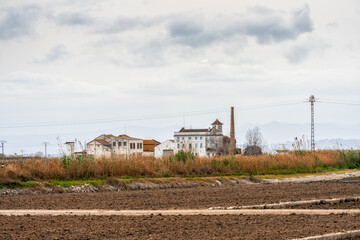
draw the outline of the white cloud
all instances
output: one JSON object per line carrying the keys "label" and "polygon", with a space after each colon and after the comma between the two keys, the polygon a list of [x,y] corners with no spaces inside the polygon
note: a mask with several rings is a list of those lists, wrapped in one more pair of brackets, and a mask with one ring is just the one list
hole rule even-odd
{"label": "white cloud", "polygon": [[65,57],[66,55],[67,57],[68,53],[65,46],[61,45],[57,45],[49,50],[49,51],[43,58],[35,60],[34,63],[40,63],[40,64],[53,62]]}
{"label": "white cloud", "polygon": [[35,22],[38,18],[41,10],[38,6],[34,5],[26,5],[26,6],[7,8],[0,9],[0,40],[7,40],[26,35],[31,34],[34,30],[34,26]]}
{"label": "white cloud", "polygon": [[[105,118],[159,114],[166,112],[185,112],[204,109],[223,108],[233,105],[248,105],[296,99],[306,99],[312,94],[320,98],[333,98],[359,99],[360,57],[360,36],[355,23],[360,21],[353,4],[340,2],[312,1],[306,5],[301,1],[255,1],[247,0],[240,2],[230,0],[206,2],[206,8],[203,1],[182,2],[173,0],[155,0],[150,2],[96,1],[46,1],[21,0],[4,2],[0,8],[0,100],[3,104],[1,123],[21,120],[35,122],[40,120],[53,121]],[[291,121],[308,122],[308,108],[291,107],[242,113],[238,121],[247,122]],[[318,120],[330,119],[337,122],[355,122],[359,112],[353,108],[348,113],[332,114],[333,109],[321,113]],[[194,117],[186,122],[202,127],[209,119]],[[173,125],[173,120],[163,120],[163,124]],[[346,108],[336,108],[337,113]],[[159,124],[150,121],[143,124]],[[326,10],[324,4],[331,5]],[[110,128],[120,127],[115,124]]]}
{"label": "white cloud", "polygon": [[62,25],[74,26],[79,25],[85,25],[85,26],[93,24],[95,20],[90,16],[87,14],[80,12],[65,12],[63,13],[55,14],[53,13],[49,14],[49,19],[53,19],[57,24]]}

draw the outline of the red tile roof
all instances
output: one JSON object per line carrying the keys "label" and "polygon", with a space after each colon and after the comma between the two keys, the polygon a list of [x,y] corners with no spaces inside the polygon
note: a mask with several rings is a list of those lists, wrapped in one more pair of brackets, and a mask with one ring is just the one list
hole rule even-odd
{"label": "red tile roof", "polygon": [[210,125],[223,125],[223,123],[222,123],[217,119]]}
{"label": "red tile roof", "polygon": [[101,139],[96,139],[94,140],[103,145],[112,145],[110,143],[105,140]]}
{"label": "red tile roof", "polygon": [[187,129],[183,128],[178,132],[207,132],[210,130],[206,129]]}
{"label": "red tile roof", "polygon": [[153,140],[143,140],[143,150],[146,151],[150,152],[154,152],[154,148],[161,143],[157,141],[152,139]]}

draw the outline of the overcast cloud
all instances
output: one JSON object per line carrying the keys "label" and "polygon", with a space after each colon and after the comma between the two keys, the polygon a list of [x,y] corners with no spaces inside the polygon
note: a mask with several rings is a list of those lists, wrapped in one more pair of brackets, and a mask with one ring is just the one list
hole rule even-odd
{"label": "overcast cloud", "polygon": [[[318,1],[240,1],[229,0],[204,2],[195,0],[190,3],[172,0],[136,1],[48,1],[21,0],[17,1],[3,1],[0,7],[0,99],[2,105],[0,125],[8,126],[14,123],[72,121],[188,112],[206,109],[227,109],[231,106],[245,106],[284,101],[305,100],[312,94],[321,99],[339,99],[360,102],[360,34],[355,23],[360,22],[360,3],[356,0],[348,0],[340,2]],[[273,121],[307,123],[309,118],[308,105],[293,106],[238,112],[238,124],[251,123],[267,123]],[[316,121],[346,124],[357,124],[360,116],[359,106],[323,105],[318,102]],[[0,136],[28,135],[50,133],[60,135],[68,130],[64,127],[20,130],[0,128]],[[215,114],[195,116],[186,120],[187,127],[208,127],[208,123],[218,117],[224,122],[228,121],[227,115]],[[171,126],[184,124],[181,118],[135,122],[141,126]],[[107,129],[123,129],[123,123],[113,123],[103,127],[93,127],[92,131],[101,133]],[[78,127],[85,133],[90,126]]]}
{"label": "overcast cloud", "polygon": [[35,5],[25,5],[25,6],[10,8],[6,8],[0,9],[0,39],[4,40],[8,40],[14,38],[19,37],[33,33],[34,29],[34,23],[38,18],[38,14],[42,11],[39,7]]}

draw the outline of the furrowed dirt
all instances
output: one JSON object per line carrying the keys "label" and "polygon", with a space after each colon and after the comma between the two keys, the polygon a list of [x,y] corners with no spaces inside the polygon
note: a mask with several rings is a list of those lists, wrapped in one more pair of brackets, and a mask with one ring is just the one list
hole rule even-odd
{"label": "furrowed dirt", "polygon": [[277,215],[273,216],[206,216],[202,215],[194,216],[169,216],[156,215],[152,216],[140,216],[136,217],[122,216],[82,216],[78,217],[66,216],[21,216],[23,217],[14,216],[8,217],[4,216],[0,216],[0,238],[3,239],[289,239],[343,231],[359,229],[360,227],[358,215],[345,215],[313,216],[296,215],[284,216]]}
{"label": "furrowed dirt", "polygon": [[[8,216],[0,215],[0,239],[291,239],[355,230],[360,230],[360,214],[351,211],[328,215],[312,214],[306,215],[292,210],[290,215],[247,215],[243,214],[209,215],[198,213],[194,215],[169,215],[161,214],[132,216],[124,215],[105,215],[101,216],[91,215],[70,216],[66,215],[55,216],[43,215]],[[328,204],[327,202],[290,207],[300,209],[360,209],[360,202],[357,198],[360,194],[360,178],[348,178],[340,180],[305,182],[262,183],[208,186],[202,186],[187,188],[153,189],[149,190],[126,190],[105,192],[33,194],[0,196],[0,209],[50,209],[54,210],[73,209],[138,210],[206,209],[219,206],[223,207],[274,203],[304,200],[341,198],[357,199],[352,201],[344,201]]]}
{"label": "furrowed dirt", "polygon": [[[331,181],[303,183],[261,184],[241,184],[230,186],[203,187],[168,189],[141,190],[135,191],[131,190],[115,192],[73,193],[41,194],[35,195],[1,196],[0,201],[0,209],[113,209],[117,210],[130,209],[202,209],[219,206],[232,206],[276,203],[276,202],[305,200],[329,198],[338,198],[343,197],[360,196],[360,185],[358,180],[352,180],[348,179],[345,181]],[[351,206],[358,208],[359,204],[358,202]]]}

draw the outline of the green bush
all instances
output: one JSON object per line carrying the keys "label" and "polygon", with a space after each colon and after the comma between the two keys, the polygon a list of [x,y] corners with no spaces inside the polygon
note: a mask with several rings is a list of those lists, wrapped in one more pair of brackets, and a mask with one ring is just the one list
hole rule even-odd
{"label": "green bush", "polygon": [[195,160],[195,156],[194,153],[193,153],[189,151],[185,151],[181,150],[179,151],[175,154],[175,158],[178,162],[182,162],[184,163],[188,161],[189,160]]}
{"label": "green bush", "polygon": [[352,169],[360,167],[360,151],[348,151],[344,153],[345,162],[348,168]]}

